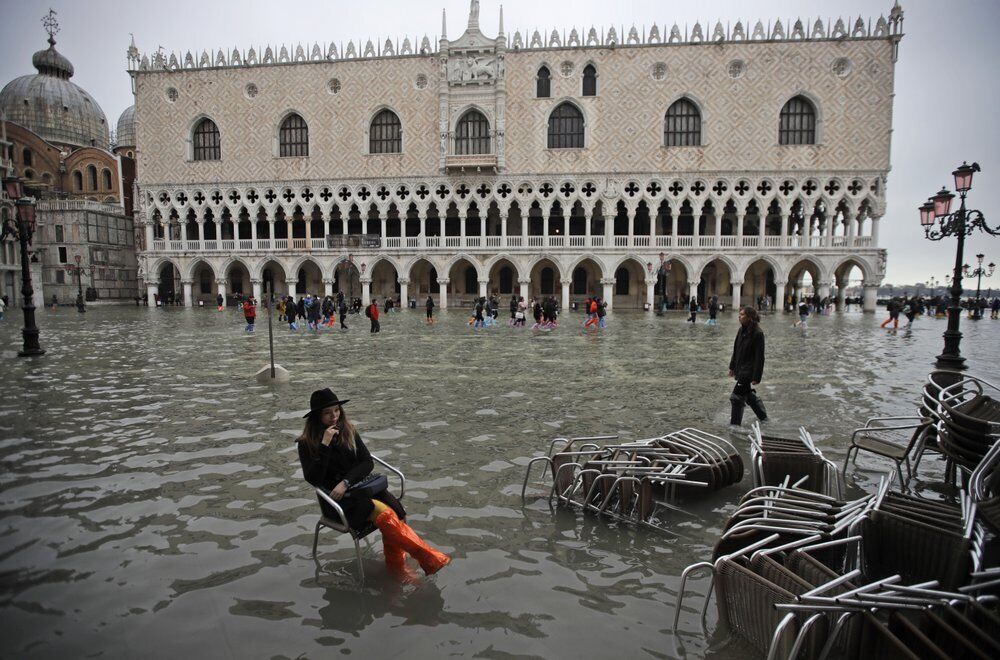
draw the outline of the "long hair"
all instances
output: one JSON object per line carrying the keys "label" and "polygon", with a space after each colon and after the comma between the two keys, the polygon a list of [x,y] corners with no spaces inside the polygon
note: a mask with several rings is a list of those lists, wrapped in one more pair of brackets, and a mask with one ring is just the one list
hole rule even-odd
{"label": "long hair", "polygon": [[[318,412],[308,416],[302,433],[297,440],[306,443],[311,455],[317,455],[326,427],[320,422],[320,416]],[[353,452],[357,451],[355,442],[356,432],[355,427],[346,416],[342,406],[338,406],[340,413],[336,426],[340,432],[335,441],[341,445],[345,446]]]}
{"label": "long hair", "polygon": [[751,306],[743,306],[742,310],[751,322],[747,325],[748,331],[752,332],[759,328],[760,317],[759,314],[755,308]]}

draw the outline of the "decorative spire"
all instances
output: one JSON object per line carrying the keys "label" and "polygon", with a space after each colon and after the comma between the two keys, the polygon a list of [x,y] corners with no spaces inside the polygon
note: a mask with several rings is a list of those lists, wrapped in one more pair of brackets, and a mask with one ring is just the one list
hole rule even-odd
{"label": "decorative spire", "polygon": [[499,30],[498,37],[503,37],[504,35],[503,11],[503,7],[501,3],[499,10]]}
{"label": "decorative spire", "polygon": [[44,28],[49,36],[48,43],[53,46],[56,43],[54,37],[60,30],[58,22],[56,18],[57,13],[50,8],[49,12],[41,20]]}
{"label": "decorative spire", "polygon": [[447,38],[446,29],[446,11],[443,7],[442,12],[442,23],[441,38],[443,39]]}
{"label": "decorative spire", "polygon": [[478,31],[479,27],[479,0],[471,0],[470,5],[470,9],[468,25],[468,29],[471,31]]}

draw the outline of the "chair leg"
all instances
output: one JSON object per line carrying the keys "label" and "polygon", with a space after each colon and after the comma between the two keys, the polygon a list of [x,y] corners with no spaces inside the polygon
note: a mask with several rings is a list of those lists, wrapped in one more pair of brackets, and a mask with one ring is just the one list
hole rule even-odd
{"label": "chair leg", "polygon": [[900,492],[907,492],[906,483],[907,483],[903,476],[900,463],[899,461],[896,461],[896,469],[899,480],[900,488]]}
{"label": "chair leg", "polygon": [[315,558],[317,553],[318,537],[321,526],[321,522],[317,522],[315,527],[314,536],[313,548],[312,553],[313,558]]}
{"label": "chair leg", "polygon": [[359,576],[362,583],[364,582],[364,571],[363,567],[362,556],[358,539],[352,537],[354,542],[358,567]]}
{"label": "chair leg", "polygon": [[852,450],[856,450],[856,447],[852,445],[848,450],[845,459],[843,472],[843,476],[846,480],[846,473],[851,457]]}

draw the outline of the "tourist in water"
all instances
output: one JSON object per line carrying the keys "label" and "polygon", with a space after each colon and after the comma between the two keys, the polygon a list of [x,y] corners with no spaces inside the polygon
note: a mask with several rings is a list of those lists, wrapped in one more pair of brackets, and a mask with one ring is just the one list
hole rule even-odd
{"label": "tourist in water", "polygon": [[216,302],[218,311],[223,311],[225,305],[225,301],[224,297],[222,293],[218,293],[216,297]]}
{"label": "tourist in water", "polygon": [[249,296],[244,302],[242,307],[246,322],[245,332],[252,333],[254,330],[256,311],[253,299]]}
{"label": "tourist in water", "polygon": [[512,327],[515,323],[516,319],[516,313],[518,309],[518,297],[512,294],[509,305],[510,319],[509,323]]}
{"label": "tourist in water", "polygon": [[597,327],[599,322],[597,311],[597,303],[595,298],[587,297],[584,303],[584,312],[586,313],[587,317],[583,325],[585,329],[591,326]]}
{"label": "tourist in water", "polygon": [[285,306],[286,310],[285,316],[290,330],[297,331],[298,327],[296,320],[298,312],[298,307],[293,296],[289,295],[286,300]]}
{"label": "tourist in water", "polygon": [[889,323],[893,323],[893,329],[898,328],[900,307],[898,300],[894,298],[887,303],[887,309],[889,316],[881,325],[880,327],[885,328]]}
{"label": "tourist in water", "polygon": [[5,294],[4,296],[0,297],[0,320],[3,320],[5,316],[5,311],[7,306],[6,302],[7,298]]}
{"label": "tourist in water", "polygon": [[761,421],[766,421],[768,417],[763,403],[757,396],[754,386],[758,385],[762,378],[764,363],[765,342],[764,335],[759,326],[759,314],[751,305],[740,309],[738,317],[740,324],[734,343],[728,374],[736,380],[736,384],[730,396],[731,406],[731,425],[741,425],[745,406],[749,404],[752,410]]}
{"label": "tourist in water", "polygon": [[373,297],[370,304],[366,309],[366,315],[370,320],[370,333],[374,334],[380,332],[379,309],[377,299]]}
{"label": "tourist in water", "polygon": [[517,309],[515,313],[515,319],[514,326],[524,328],[526,325],[526,312],[527,308],[523,297],[518,296]]}
{"label": "tourist in water", "polygon": [[426,324],[433,324],[434,322],[433,312],[435,305],[432,296],[428,295],[425,305],[426,313]]}
{"label": "tourist in water", "polygon": [[696,319],[699,308],[696,297],[691,296],[689,305],[690,317],[686,320],[692,324],[696,323]]}
{"label": "tourist in water", "polygon": [[308,325],[311,330],[318,332],[321,318],[321,302],[318,297],[310,298],[307,295],[307,311]]}
{"label": "tourist in water", "polygon": [[338,308],[337,311],[339,316],[340,328],[342,330],[347,330],[346,320],[349,310],[344,296],[342,292],[338,292],[337,304]]}
{"label": "tourist in water", "polygon": [[799,321],[794,323],[792,327],[800,327],[804,330],[807,326],[807,322],[809,314],[809,305],[805,299],[803,299],[798,304],[798,309]]}
{"label": "tourist in water", "polygon": [[[360,435],[344,413],[343,406],[348,400],[341,400],[328,388],[312,392],[310,399],[310,408],[302,434],[297,440],[298,452],[304,477],[309,484],[326,492],[340,507],[349,526],[355,530],[363,529],[370,521],[381,531],[383,539],[383,551],[387,567],[396,574],[405,577],[405,561],[407,553],[416,559],[427,576],[435,573],[450,562],[449,557],[425,543],[405,522],[406,513],[398,499],[386,489],[369,496],[351,490],[351,486],[363,481],[373,470],[374,462]],[[325,516],[339,521],[339,516],[332,506],[320,497],[320,504]]]}
{"label": "tourist in water", "polygon": [[708,305],[709,318],[706,322],[706,326],[717,326],[717,315],[719,307],[717,296],[712,296]]}
{"label": "tourist in water", "polygon": [[602,298],[598,297],[594,299],[597,304],[598,327],[602,329],[606,328],[607,305],[607,301],[604,301]]}
{"label": "tourist in water", "polygon": [[476,302],[474,310],[473,324],[474,330],[485,326],[484,312],[485,306],[485,297],[480,297]]}

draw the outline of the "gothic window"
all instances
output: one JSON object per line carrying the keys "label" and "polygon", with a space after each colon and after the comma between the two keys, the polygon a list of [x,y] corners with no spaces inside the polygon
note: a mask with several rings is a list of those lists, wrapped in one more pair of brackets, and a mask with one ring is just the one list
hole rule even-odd
{"label": "gothic window", "polygon": [[82,191],[83,187],[83,180],[82,173],[78,170],[73,172],[73,185],[74,191],[78,192]]}
{"label": "gothic window", "polygon": [[221,149],[220,134],[217,125],[210,119],[204,118],[197,125],[193,134],[193,160],[198,161],[221,160]]}
{"label": "gothic window", "polygon": [[627,268],[623,267],[619,267],[615,273],[615,286],[614,295],[629,295],[629,273]]}
{"label": "gothic window", "polygon": [[293,113],[284,119],[279,130],[279,157],[307,157],[309,153],[309,143],[308,126],[301,116]]}
{"label": "gothic window", "polygon": [[542,295],[549,295],[554,294],[555,290],[554,279],[554,272],[552,268],[548,267],[544,267],[540,273],[540,291]]}
{"label": "gothic window", "polygon": [[24,148],[22,154],[22,162],[25,167],[29,167],[33,165],[32,160],[32,151],[28,148]]}
{"label": "gothic window", "polygon": [[597,84],[596,78],[597,78],[596,68],[592,64],[588,64],[583,71],[583,75],[582,96],[596,96]]}
{"label": "gothic window", "polygon": [[370,126],[369,141],[369,150],[370,154],[391,153],[401,153],[401,124],[397,115],[392,110],[384,109],[377,114],[373,119]]}
{"label": "gothic window", "polygon": [[816,144],[816,112],[812,103],[803,96],[795,96],[786,103],[780,112],[779,133],[779,145],[799,145]]}
{"label": "gothic window", "polygon": [[489,154],[491,150],[489,134],[490,130],[488,121],[482,113],[476,110],[469,110],[460,119],[456,128],[455,153],[459,155],[482,154]]}
{"label": "gothic window", "polygon": [[104,169],[102,172],[102,181],[104,190],[112,190],[112,179],[110,170]]}
{"label": "gothic window", "polygon": [[701,116],[697,107],[689,100],[684,97],[674,102],[667,110],[664,125],[664,145],[668,147],[685,146],[701,146]]}
{"label": "gothic window", "polygon": [[549,68],[543,66],[538,69],[536,83],[536,98],[549,98],[551,93],[550,79],[551,79]]}
{"label": "gothic window", "polygon": [[582,112],[571,103],[565,102],[555,108],[549,116],[548,125],[548,148],[552,149],[569,148],[584,148],[584,121]]}
{"label": "gothic window", "polygon": [[98,190],[98,178],[96,166],[90,165],[87,168],[87,170],[89,190]]}

